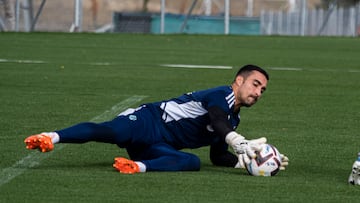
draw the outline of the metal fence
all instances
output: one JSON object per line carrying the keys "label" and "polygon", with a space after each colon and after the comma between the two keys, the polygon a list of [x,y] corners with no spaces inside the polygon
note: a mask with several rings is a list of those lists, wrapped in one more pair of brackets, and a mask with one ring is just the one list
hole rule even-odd
{"label": "metal fence", "polygon": [[289,35],[312,36],[318,35],[323,36],[359,36],[360,32],[360,5],[349,8],[341,8],[333,7],[327,10],[318,9],[310,10],[304,10],[296,12],[280,12],[262,11],[260,19],[260,33],[263,35]]}
{"label": "metal fence", "polygon": [[[338,8],[333,3],[328,10],[317,9],[306,4],[306,0],[297,0],[300,4],[294,9],[288,9],[285,4],[280,3],[288,1],[238,0],[150,0],[145,13],[141,7],[143,0],[65,0],[57,1],[35,0],[0,0],[0,31],[31,32],[31,31],[64,32],[137,32],[156,34],[172,34],[176,33],[203,34],[260,35],[267,35],[334,36],[360,36],[360,4],[350,8]],[[3,9],[7,6],[13,14],[9,21],[5,18],[6,14]]]}

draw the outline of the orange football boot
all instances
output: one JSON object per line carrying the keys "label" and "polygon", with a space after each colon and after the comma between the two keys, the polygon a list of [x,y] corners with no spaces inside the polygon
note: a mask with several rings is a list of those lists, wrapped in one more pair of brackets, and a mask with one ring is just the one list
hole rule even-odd
{"label": "orange football boot", "polygon": [[52,150],[53,150],[54,146],[52,142],[51,137],[44,134],[38,134],[27,137],[24,141],[27,149],[38,149],[42,152],[48,152]]}
{"label": "orange football boot", "polygon": [[119,157],[115,158],[115,164],[114,162],[113,167],[117,169],[120,173],[129,174],[139,173],[140,171],[138,164],[137,164],[133,161],[122,157]]}

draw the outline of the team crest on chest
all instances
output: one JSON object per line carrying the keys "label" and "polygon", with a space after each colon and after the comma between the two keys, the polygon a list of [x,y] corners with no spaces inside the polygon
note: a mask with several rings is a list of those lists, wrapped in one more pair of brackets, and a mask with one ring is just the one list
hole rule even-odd
{"label": "team crest on chest", "polygon": [[128,116],[129,120],[136,121],[137,120],[137,116],[135,115],[130,115]]}

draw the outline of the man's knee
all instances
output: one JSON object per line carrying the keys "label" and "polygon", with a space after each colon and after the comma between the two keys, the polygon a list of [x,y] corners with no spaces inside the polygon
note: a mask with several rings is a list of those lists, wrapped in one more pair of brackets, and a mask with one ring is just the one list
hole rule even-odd
{"label": "man's knee", "polygon": [[200,160],[197,156],[193,154],[188,154],[187,152],[187,157],[185,162],[184,163],[183,170],[186,171],[198,171],[200,170],[200,166],[201,164]]}

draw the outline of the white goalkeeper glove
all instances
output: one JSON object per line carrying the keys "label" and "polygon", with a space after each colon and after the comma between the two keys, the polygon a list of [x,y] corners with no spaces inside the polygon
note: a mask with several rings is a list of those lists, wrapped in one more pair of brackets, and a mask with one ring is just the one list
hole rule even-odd
{"label": "white goalkeeper glove", "polygon": [[230,145],[238,156],[239,160],[239,163],[242,168],[244,167],[244,163],[250,163],[250,159],[256,157],[255,151],[261,151],[262,148],[261,145],[266,143],[266,138],[264,137],[257,139],[250,140],[246,140],[245,137],[242,136],[234,131],[233,131],[229,133],[228,133],[225,138],[226,143]]}
{"label": "white goalkeeper glove", "polygon": [[281,162],[280,170],[285,170],[286,166],[288,166],[288,163],[289,161],[288,157],[283,154],[280,154]]}
{"label": "white goalkeeper glove", "polygon": [[[245,168],[245,160],[244,161],[245,157],[248,157],[248,156],[244,154],[239,154],[238,157],[238,161],[234,168]],[[246,160],[250,160],[249,161],[251,160],[248,158]]]}
{"label": "white goalkeeper glove", "polygon": [[352,167],[352,170],[349,177],[348,182],[353,185],[360,185],[360,161],[355,161]]}

